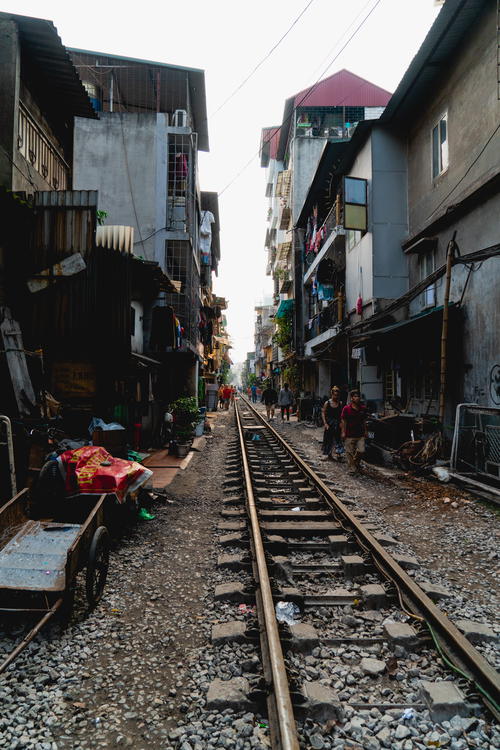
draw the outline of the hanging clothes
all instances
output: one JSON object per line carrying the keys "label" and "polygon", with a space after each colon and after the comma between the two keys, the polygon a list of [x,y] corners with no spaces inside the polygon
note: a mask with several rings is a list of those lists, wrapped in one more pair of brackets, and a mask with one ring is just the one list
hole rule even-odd
{"label": "hanging clothes", "polygon": [[215,223],[215,218],[212,212],[206,210],[202,212],[200,227],[199,245],[201,256],[201,263],[204,265],[211,266],[212,261],[211,256],[212,224]]}

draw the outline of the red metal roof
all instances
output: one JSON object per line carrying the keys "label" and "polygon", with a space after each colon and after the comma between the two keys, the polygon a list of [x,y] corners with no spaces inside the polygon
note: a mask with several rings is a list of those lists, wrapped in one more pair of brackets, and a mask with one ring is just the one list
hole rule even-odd
{"label": "red metal roof", "polygon": [[301,106],[363,106],[367,107],[376,106],[386,106],[391,97],[391,93],[371,83],[365,79],[345,69],[343,69],[320,82],[318,85],[310,87],[296,94],[294,98],[294,107]]}

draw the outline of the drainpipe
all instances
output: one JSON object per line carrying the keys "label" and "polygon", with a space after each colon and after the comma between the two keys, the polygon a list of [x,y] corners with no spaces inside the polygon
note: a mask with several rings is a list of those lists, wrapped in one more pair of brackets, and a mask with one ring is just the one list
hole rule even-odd
{"label": "drainpipe", "polygon": [[10,418],[4,415],[0,415],[0,422],[5,423],[5,428],[8,452],[12,497],[14,497],[17,493],[16,471],[15,466],[14,446],[13,445],[12,428]]}
{"label": "drainpipe", "polygon": [[452,266],[454,258],[456,230],[455,231],[452,238],[449,242],[447,247],[445,281],[445,289],[443,307],[441,342],[440,369],[439,413],[439,420],[444,426],[446,381],[447,371],[447,349],[449,305]]}

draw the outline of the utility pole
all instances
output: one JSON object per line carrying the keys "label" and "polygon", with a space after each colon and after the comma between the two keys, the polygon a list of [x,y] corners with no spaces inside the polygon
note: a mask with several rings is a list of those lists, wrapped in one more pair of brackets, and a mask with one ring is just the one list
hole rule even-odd
{"label": "utility pole", "polygon": [[446,377],[447,375],[447,347],[448,329],[449,303],[452,267],[456,245],[455,238],[457,233],[455,229],[453,236],[449,242],[447,247],[445,281],[445,288],[443,306],[440,365],[440,380],[439,403],[439,419],[442,425],[444,424],[445,408]]}

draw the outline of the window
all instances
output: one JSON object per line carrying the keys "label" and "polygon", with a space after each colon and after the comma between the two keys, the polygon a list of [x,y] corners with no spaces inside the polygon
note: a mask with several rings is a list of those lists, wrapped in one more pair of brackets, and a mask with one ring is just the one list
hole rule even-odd
{"label": "window", "polygon": [[350,230],[346,230],[346,247],[348,251],[352,250],[360,241],[363,235],[362,231],[356,230],[352,230],[348,229]]}
{"label": "window", "polygon": [[448,116],[446,112],[432,130],[432,176],[434,180],[447,169],[449,161],[448,156]]}
{"label": "window", "polygon": [[344,229],[367,231],[367,180],[363,179],[345,176],[344,179],[344,187],[343,191],[344,201]]}
{"label": "window", "polygon": [[[435,259],[434,252],[430,251],[421,255],[419,259],[419,273],[420,281],[422,281],[428,277],[435,269]],[[435,305],[436,289],[435,283],[432,283],[422,292],[421,303],[424,308],[432,307]]]}

